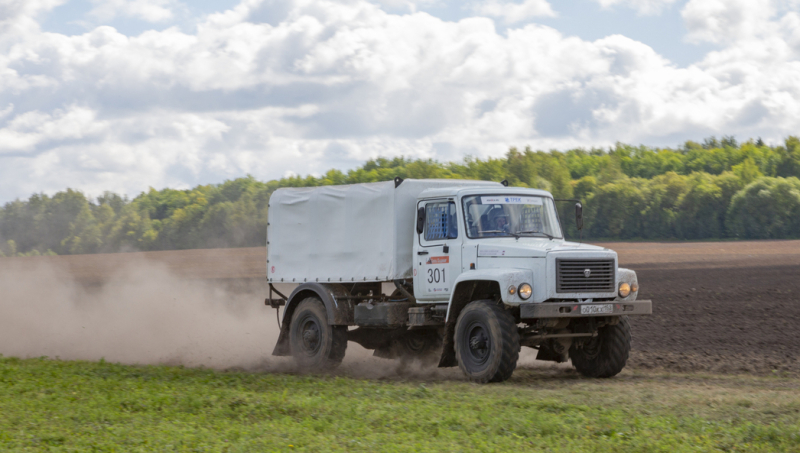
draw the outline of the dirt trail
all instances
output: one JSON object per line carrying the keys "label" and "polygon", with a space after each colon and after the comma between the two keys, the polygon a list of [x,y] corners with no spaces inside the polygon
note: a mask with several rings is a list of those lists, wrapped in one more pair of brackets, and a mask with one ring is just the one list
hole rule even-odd
{"label": "dirt trail", "polygon": [[[266,252],[263,248],[244,248],[29,258],[0,258],[0,354],[115,360],[130,363],[180,363],[189,365],[254,367],[265,369],[292,369],[286,360],[269,356],[277,331],[275,313],[261,304],[266,293],[264,274]],[[662,368],[678,371],[698,371],[771,373],[775,371],[800,372],[800,241],[752,241],[704,243],[601,243],[619,253],[620,265],[637,270],[641,287],[640,297],[654,300],[654,315],[632,319],[634,344],[629,366],[635,368]],[[370,353],[351,343],[341,374],[382,378],[410,373],[420,377],[460,379],[458,370],[403,369],[371,357]],[[520,367],[542,367],[533,358],[535,351],[524,348]]]}

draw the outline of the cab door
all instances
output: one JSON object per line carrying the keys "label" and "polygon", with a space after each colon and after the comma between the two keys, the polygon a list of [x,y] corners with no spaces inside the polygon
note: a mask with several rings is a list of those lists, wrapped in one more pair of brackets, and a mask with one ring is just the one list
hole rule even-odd
{"label": "cab door", "polygon": [[462,237],[457,206],[453,200],[446,199],[426,200],[418,202],[418,209],[424,208],[424,226],[422,232],[416,234],[417,238],[416,250],[414,258],[414,290],[416,298],[420,301],[434,301],[449,300],[455,279],[461,272],[461,251]]}

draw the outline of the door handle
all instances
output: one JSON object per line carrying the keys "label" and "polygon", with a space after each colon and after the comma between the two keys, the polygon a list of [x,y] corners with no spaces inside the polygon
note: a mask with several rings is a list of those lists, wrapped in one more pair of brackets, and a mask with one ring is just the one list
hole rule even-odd
{"label": "door handle", "polygon": [[424,250],[422,251],[418,251],[418,255],[426,255],[430,252]]}

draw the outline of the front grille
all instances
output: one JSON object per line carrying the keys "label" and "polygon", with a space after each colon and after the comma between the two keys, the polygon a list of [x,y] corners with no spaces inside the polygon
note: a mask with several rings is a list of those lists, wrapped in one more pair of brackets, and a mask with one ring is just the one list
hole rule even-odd
{"label": "front grille", "polygon": [[[615,264],[613,259],[598,260],[580,259],[556,259],[556,265],[557,293],[571,293],[588,292],[592,293],[605,292],[615,292]],[[589,277],[586,276],[588,269]]]}

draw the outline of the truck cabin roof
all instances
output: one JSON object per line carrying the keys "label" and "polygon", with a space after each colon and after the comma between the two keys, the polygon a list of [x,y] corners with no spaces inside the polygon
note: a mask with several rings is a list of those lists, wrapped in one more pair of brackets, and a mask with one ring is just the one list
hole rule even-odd
{"label": "truck cabin roof", "polygon": [[514,187],[505,187],[498,184],[498,186],[493,186],[466,187],[447,187],[427,189],[421,192],[418,198],[423,199],[435,198],[456,197],[482,194],[491,195],[497,194],[528,195],[540,196],[552,198],[552,194],[546,191],[537,189]]}

